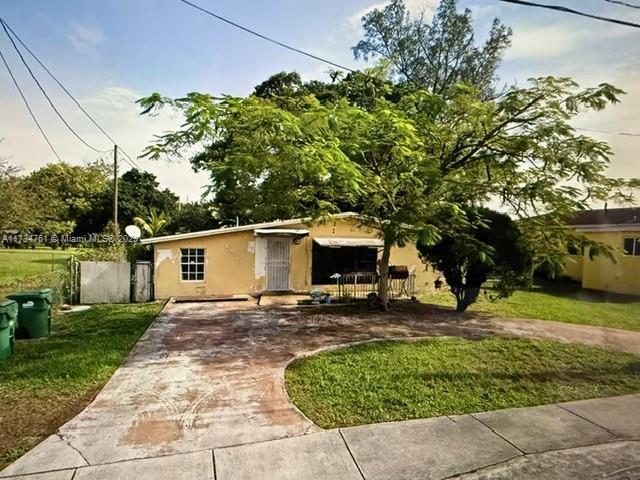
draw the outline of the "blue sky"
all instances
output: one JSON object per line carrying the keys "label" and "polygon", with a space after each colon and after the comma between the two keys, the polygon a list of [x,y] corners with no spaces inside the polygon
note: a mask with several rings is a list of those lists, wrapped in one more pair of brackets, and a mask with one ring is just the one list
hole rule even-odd
{"label": "blue sky", "polygon": [[[327,66],[262,41],[204,15],[176,0],[4,0],[0,6],[0,14],[131,155],[138,155],[154,134],[177,125],[180,119],[171,114],[152,119],[138,117],[134,100],[157,90],[171,97],[194,91],[243,95],[271,74],[284,70],[297,70],[305,79],[326,77]],[[575,125],[604,130],[640,132],[640,29],[617,26],[564,14],[505,4],[494,0],[460,0],[460,6],[472,8],[480,36],[484,33],[495,15],[514,29],[514,43],[501,69],[502,82],[523,84],[529,76],[570,75],[585,85],[609,82],[623,87],[628,93],[621,105],[602,113],[579,118]],[[290,44],[352,67],[361,68],[367,65],[353,60],[350,49],[361,36],[358,18],[371,7],[385,5],[379,0],[243,0],[194,0],[206,8]],[[24,109],[5,70],[0,73],[0,154],[28,171],[55,160]],[[78,164],[97,157],[70,135],[46,105],[3,37],[0,43],[52,141],[65,160]],[[182,198],[197,199],[207,176],[193,174],[188,165],[142,160],[140,165],[157,174],[160,182],[178,192]],[[623,176],[638,175],[637,153],[640,137],[593,134],[611,143],[615,153],[611,174]],[[43,74],[46,88],[77,130],[102,149],[110,146]],[[640,22],[640,11],[598,0],[542,0],[610,16]],[[411,11],[424,10],[427,15],[437,6],[437,0],[405,0]]]}

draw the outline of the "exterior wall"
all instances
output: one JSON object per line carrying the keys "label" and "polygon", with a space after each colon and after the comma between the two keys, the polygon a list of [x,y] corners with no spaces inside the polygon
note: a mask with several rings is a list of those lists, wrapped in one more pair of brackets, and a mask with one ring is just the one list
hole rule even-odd
{"label": "exterior wall", "polygon": [[[291,228],[309,228],[311,234],[302,240],[301,245],[292,245],[292,274],[291,278],[292,288],[297,291],[307,291],[311,289],[312,256],[313,237],[337,237],[376,238],[378,234],[375,230],[360,226],[357,219],[351,218],[341,219],[331,220],[323,224],[316,224],[310,228],[302,224],[291,226]],[[401,248],[396,246],[392,249],[390,261],[390,265],[405,265],[416,274],[416,289],[420,292],[424,292],[433,287],[433,281],[438,277],[431,268],[426,266],[420,259],[415,246],[406,246]]]}
{"label": "exterior wall", "polygon": [[[265,289],[266,283],[265,267],[267,242],[265,237],[255,236],[253,230],[248,230],[154,244],[155,271],[154,276],[156,298],[167,298],[171,296],[203,296],[257,293]],[[300,244],[291,243],[291,260],[290,283],[291,290],[298,292],[311,291],[312,253],[313,237],[376,237],[376,231],[360,226],[355,218],[332,219],[322,224],[307,225],[303,224],[287,225],[287,229],[307,228],[311,235],[301,239]],[[433,282],[437,276],[430,267],[426,267],[419,258],[417,250],[414,246],[392,248],[391,264],[406,265],[416,274],[416,289],[421,293],[433,287]],[[205,281],[182,281],[180,273],[180,248],[205,248]]]}
{"label": "exterior wall", "polygon": [[[159,243],[154,245],[154,266],[155,298],[167,298],[173,296],[192,296],[225,295],[248,293],[256,283],[254,275],[254,238],[253,231],[244,231],[233,233]],[[205,281],[181,281],[180,260],[180,248],[205,248]]]}
{"label": "exterior wall", "polygon": [[575,281],[582,281],[583,275],[584,257],[581,255],[570,255],[565,265],[565,275],[569,277]]}
{"label": "exterior wall", "polygon": [[590,239],[612,245],[621,250],[617,258],[617,264],[602,256],[590,260],[586,253],[583,259],[583,267],[582,284],[584,288],[593,289],[625,294],[640,295],[640,256],[626,256],[621,253],[624,237],[640,237],[640,230],[624,232],[590,232],[584,234]]}

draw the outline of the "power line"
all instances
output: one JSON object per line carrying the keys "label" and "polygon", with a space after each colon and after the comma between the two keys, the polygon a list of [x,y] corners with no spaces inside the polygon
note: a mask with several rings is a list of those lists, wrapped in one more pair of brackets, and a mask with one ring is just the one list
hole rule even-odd
{"label": "power line", "polygon": [[625,6],[632,8],[639,9],[640,9],[640,5],[632,4],[623,1],[617,0],[603,0],[609,3]]}
{"label": "power line", "polygon": [[8,64],[4,55],[0,49],[0,56],[22,99],[31,117],[48,145],[58,160],[62,163],[62,159],[55,149],[38,121],[29,104],[12,71]]}
{"label": "power line", "polygon": [[623,136],[640,137],[640,133],[633,133],[617,131],[611,131],[595,129],[586,128],[574,127],[575,130],[590,132],[594,133],[611,134]]}
{"label": "power line", "polygon": [[521,0],[498,0],[503,2],[527,6],[543,8],[586,17],[598,20],[632,27],[636,28],[640,28],[640,24],[612,18],[600,16],[576,10],[562,6],[554,5],[542,4]]}
{"label": "power line", "polygon": [[[4,19],[0,18],[0,21],[11,33],[25,49],[43,69],[71,99],[81,111],[99,130],[107,138],[115,145],[118,144],[83,107],[80,103],[62,83],[46,66],[38,57],[25,43],[21,38]],[[130,155],[119,146],[119,150],[125,157],[125,161],[132,167],[142,171],[144,170],[134,161]]]}
{"label": "power line", "polygon": [[356,70],[350,68],[331,61],[321,57],[284,43],[239,24],[202,7],[187,0],[179,0],[179,1],[219,20],[244,31],[250,34],[289,50],[303,55],[313,59],[352,73],[356,73]]}
{"label": "power line", "polygon": [[34,81],[46,99],[53,110],[70,132],[85,145],[92,150],[98,153],[105,153],[111,150],[100,150],[87,142],[75,131],[58,110],[49,96],[35,75],[11,36],[8,31],[3,21],[0,22],[5,33],[9,39],[14,49],[17,53],[20,59]]}

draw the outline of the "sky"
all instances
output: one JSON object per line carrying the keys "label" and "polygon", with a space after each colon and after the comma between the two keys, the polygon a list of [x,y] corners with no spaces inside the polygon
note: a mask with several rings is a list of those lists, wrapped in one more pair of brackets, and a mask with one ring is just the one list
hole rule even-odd
{"label": "sky", "polygon": [[[248,95],[259,82],[280,71],[298,71],[304,79],[328,79],[329,66],[265,42],[203,14],[175,0],[1,0],[0,15],[130,156],[138,156],[156,135],[180,125],[180,116],[167,112],[157,117],[140,116],[135,100],[155,92],[174,97],[196,90],[216,94]],[[621,103],[602,112],[586,114],[576,119],[574,126],[592,130],[640,133],[640,30],[566,14],[504,3],[496,0],[459,0],[460,7],[471,8],[479,37],[483,38],[494,16],[513,29],[513,43],[500,69],[501,84],[525,86],[528,78],[551,75],[570,76],[586,88],[606,81],[627,91]],[[354,60],[351,49],[361,37],[361,15],[386,3],[379,0],[193,0],[201,6],[262,33],[352,68],[365,68],[371,64]],[[0,154],[28,172],[56,160],[30,118],[6,70],[0,65]],[[0,45],[44,129],[63,160],[78,165],[101,157],[78,141],[60,122],[26,72],[5,36],[1,34]],[[199,200],[208,175],[191,171],[188,161],[136,159],[139,165],[157,176],[161,186],[170,188],[184,200]],[[106,138],[92,125],[44,72],[34,69],[61,112],[79,134],[101,150],[113,148]],[[640,176],[638,157],[640,137],[601,133],[588,133],[597,139],[607,141],[614,150],[609,175],[624,177]],[[581,10],[640,23],[640,11],[601,0],[539,0]],[[439,0],[404,0],[412,13],[431,15]]]}

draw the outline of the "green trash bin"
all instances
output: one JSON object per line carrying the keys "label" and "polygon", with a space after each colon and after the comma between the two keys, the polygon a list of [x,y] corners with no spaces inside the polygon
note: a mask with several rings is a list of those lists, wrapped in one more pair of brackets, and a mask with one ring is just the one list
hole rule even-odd
{"label": "green trash bin", "polygon": [[33,291],[25,291],[7,295],[7,298],[17,301],[18,307],[18,319],[16,333],[16,338],[38,338],[48,336],[51,330],[51,312],[53,297],[53,293],[50,288]]}
{"label": "green trash bin", "polygon": [[15,332],[18,310],[17,304],[14,300],[2,299],[0,301],[0,360],[3,360],[7,358],[13,353]]}

